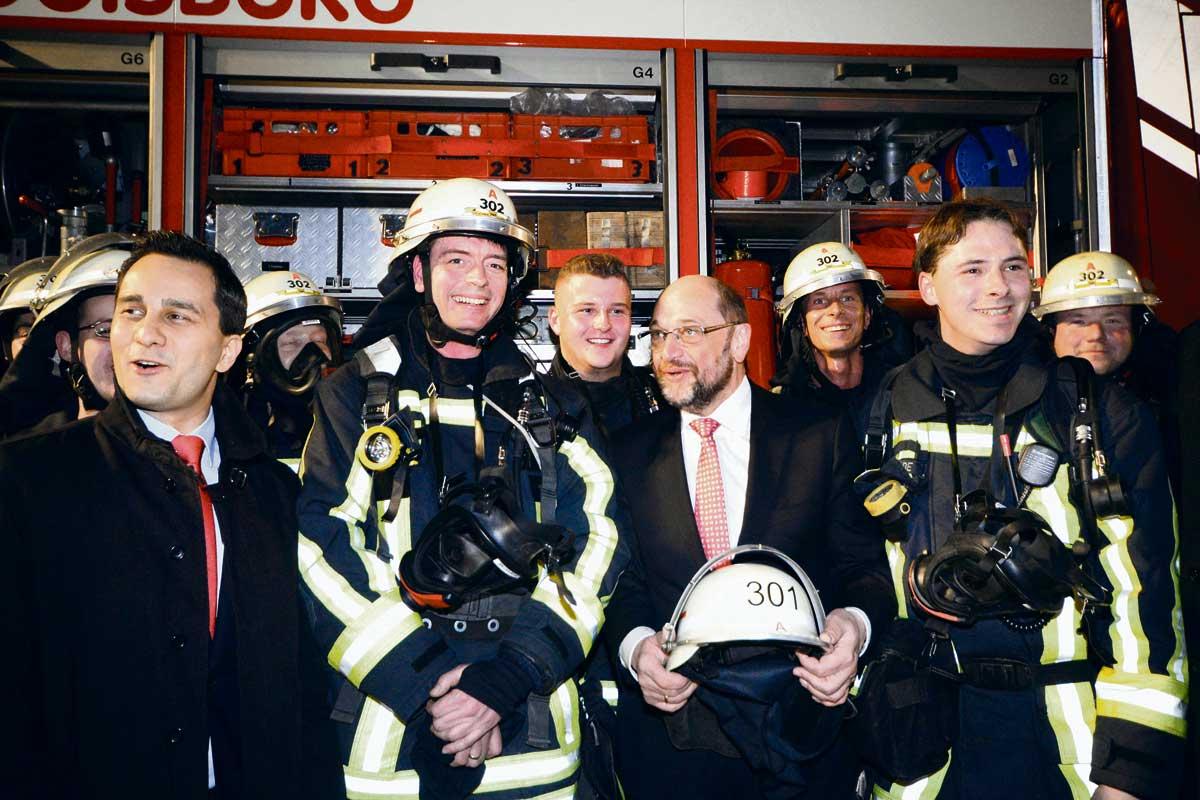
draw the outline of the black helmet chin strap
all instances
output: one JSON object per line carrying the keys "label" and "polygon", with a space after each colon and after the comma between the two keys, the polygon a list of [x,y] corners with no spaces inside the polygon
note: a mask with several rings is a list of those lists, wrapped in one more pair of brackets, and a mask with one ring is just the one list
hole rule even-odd
{"label": "black helmet chin strap", "polygon": [[82,403],[85,409],[92,411],[101,411],[107,407],[108,401],[100,396],[83,363],[81,349],[77,343],[73,347],[74,360],[67,366],[67,377],[71,387]]}
{"label": "black helmet chin strap", "polygon": [[481,349],[489,345],[496,337],[502,324],[504,313],[503,308],[481,329],[476,334],[466,334],[449,327],[442,319],[436,306],[428,297],[420,310],[421,320],[430,342],[438,349],[451,341]]}

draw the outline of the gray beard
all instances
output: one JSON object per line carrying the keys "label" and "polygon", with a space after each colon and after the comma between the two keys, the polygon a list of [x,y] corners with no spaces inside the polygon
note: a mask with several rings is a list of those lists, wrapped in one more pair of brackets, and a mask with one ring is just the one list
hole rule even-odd
{"label": "gray beard", "polygon": [[734,369],[734,362],[728,341],[722,353],[723,365],[723,370],[712,382],[706,382],[698,373],[695,382],[689,395],[675,399],[668,396],[666,398],[671,405],[693,414],[700,414],[716,396],[726,389],[732,378]]}

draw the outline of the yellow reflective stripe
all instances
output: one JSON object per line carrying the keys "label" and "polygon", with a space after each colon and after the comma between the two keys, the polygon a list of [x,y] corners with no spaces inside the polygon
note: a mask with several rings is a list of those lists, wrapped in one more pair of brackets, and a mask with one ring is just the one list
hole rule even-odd
{"label": "yellow reflective stripe", "polygon": [[591,587],[586,585],[573,573],[564,572],[561,577],[575,599],[575,605],[571,604],[560,595],[558,588],[542,567],[539,581],[531,595],[531,599],[545,605],[574,631],[585,654],[589,652],[595,637],[604,619],[604,610],[600,600]]}
{"label": "yellow reflective stripe", "polygon": [[1117,669],[1127,673],[1149,673],[1149,647],[1141,624],[1139,603],[1138,599],[1143,588],[1129,553],[1128,540],[1133,530],[1132,520],[1127,516],[1114,519],[1101,519],[1100,526],[1109,543],[1100,553],[1100,561],[1114,588],[1112,606],[1113,622],[1110,628],[1114,655]]}
{"label": "yellow reflective stripe", "polygon": [[1174,593],[1174,601],[1172,613],[1172,625],[1176,642],[1176,646],[1166,671],[1183,685],[1187,685],[1188,671],[1181,597],[1179,584],[1180,576],[1180,544],[1177,509],[1172,497],[1173,519],[1174,552],[1171,563],[1172,589]]}
{"label": "yellow reflective stripe", "polygon": [[591,594],[599,594],[602,582],[611,565],[612,558],[617,548],[618,533],[614,522],[606,513],[615,489],[615,482],[611,470],[595,450],[580,436],[571,441],[563,443],[558,450],[566,457],[569,465],[583,481],[585,492],[582,509],[588,519],[589,531],[587,544],[573,571],[583,581],[592,587]]}
{"label": "yellow reflective stripe", "polygon": [[1175,646],[1165,671],[1181,684],[1186,686],[1188,682],[1188,671],[1181,597],[1179,584],[1180,576],[1180,542],[1178,526],[1179,521],[1176,507],[1172,493],[1172,516],[1173,554],[1170,564],[1170,571],[1173,596],[1172,621],[1172,630],[1175,640]]}
{"label": "yellow reflective stripe", "polygon": [[344,625],[348,625],[369,607],[369,602],[348,583],[345,578],[328,564],[320,547],[301,533],[298,538],[298,564],[301,577],[322,605]]}
{"label": "yellow reflective stripe", "polygon": [[483,779],[476,793],[496,792],[556,783],[566,779],[578,769],[580,739],[577,714],[578,698],[573,681],[569,680],[559,686],[551,697],[550,709],[559,745],[558,749],[537,751],[486,760]]}
{"label": "yellow reflective stripe", "polygon": [[[438,419],[440,424],[473,427],[475,423],[475,411],[473,399],[450,398],[439,396],[437,402]],[[406,390],[398,393],[397,400],[397,409],[404,408],[418,411],[423,415],[425,420],[430,420],[430,409],[428,397],[421,397],[414,391]]]}
{"label": "yellow reflective stripe", "polygon": [[422,625],[421,618],[400,600],[398,591],[380,597],[364,612],[345,628],[334,644],[329,654],[329,662],[357,686],[378,663],[410,634]]}
{"label": "yellow reflective stripe", "polygon": [[405,727],[389,708],[367,696],[357,726],[349,758],[349,767],[357,771],[373,773],[393,772],[397,764],[400,746]]}
{"label": "yellow reflective stripe", "polygon": [[877,784],[873,789],[872,796],[878,800],[934,800],[939,793],[952,762],[952,754],[945,765],[937,772],[927,777],[908,785],[904,785],[896,783],[891,784],[886,788]]}
{"label": "yellow reflective stripe", "polygon": [[1074,507],[1069,501],[1070,482],[1069,469],[1065,464],[1057,469],[1053,482],[1048,486],[1035,489],[1030,493],[1026,504],[1027,508],[1043,517],[1057,537],[1070,546],[1081,534],[1078,515]]}
{"label": "yellow reflective stripe", "polygon": [[575,796],[577,787],[573,784],[554,791],[531,798],[531,800],[572,800]]}
{"label": "yellow reflective stripe", "polygon": [[569,679],[558,686],[551,697],[550,708],[555,725],[556,739],[560,746],[566,750],[578,748],[581,740],[578,715],[580,707],[577,687],[573,679]]}
{"label": "yellow reflective stripe", "polygon": [[1078,633],[1082,622],[1082,616],[1076,607],[1073,597],[1066,597],[1063,602],[1059,614],[1044,627],[1041,634],[1043,646],[1040,663],[1045,664],[1085,659],[1087,655],[1086,639]]}
{"label": "yellow reflective stripe", "polygon": [[[488,759],[476,795],[557,783],[567,779],[578,769],[580,739],[577,714],[578,696],[572,681],[566,681],[551,695],[550,708],[560,748]],[[379,712],[368,714],[366,705],[355,739],[350,765],[345,768],[345,782],[349,798],[418,798],[419,778],[414,770],[395,771],[400,746],[396,726],[402,735],[403,727],[389,710],[368,699],[367,703],[377,706]],[[574,796],[574,786],[570,785],[539,796],[546,798],[565,798]],[[371,746],[379,753],[377,758],[371,756]],[[385,717],[390,717],[394,724],[385,724]],[[364,734],[369,721],[372,730]]]}
{"label": "yellow reflective stripe", "polygon": [[1110,667],[1103,667],[1100,672],[1095,685],[1099,715],[1133,721],[1173,735],[1184,736],[1186,732],[1185,715],[1186,711],[1187,685],[1168,676],[1153,674],[1127,674]]}
{"label": "yellow reflective stripe", "polygon": [[885,541],[885,548],[892,576],[894,590],[897,597],[898,617],[902,619],[908,618],[908,613],[905,588],[905,577],[906,557],[900,542]]}
{"label": "yellow reflective stripe", "polygon": [[[951,452],[948,426],[943,422],[893,422],[893,446],[897,443],[908,440],[914,441],[926,452],[949,455]],[[956,436],[959,455],[963,457],[990,457],[993,444],[992,425],[964,424],[956,424]]]}
{"label": "yellow reflective stripe", "polygon": [[414,769],[386,774],[376,774],[366,773],[347,767],[343,769],[348,800],[374,800],[379,797],[387,800],[419,800],[419,780]]}
{"label": "yellow reflective stripe", "polygon": [[396,585],[388,565],[367,547],[365,531],[363,525],[371,508],[371,499],[373,483],[372,473],[364,467],[355,458],[345,484],[346,498],[341,504],[330,511],[330,516],[340,520],[345,524],[352,549],[359,558],[367,575],[369,589],[382,595]]}
{"label": "yellow reflective stripe", "polygon": [[301,462],[299,458],[282,458],[277,459],[280,463],[286,466],[299,476],[300,472]]}
{"label": "yellow reflective stripe", "polygon": [[589,526],[587,542],[572,571],[563,573],[563,579],[576,601],[574,607],[562,599],[557,588],[544,569],[531,598],[549,608],[575,632],[585,653],[589,651],[604,618],[603,600],[600,596],[603,580],[609,569],[618,544],[618,534],[614,521],[605,514],[616,486],[610,469],[591,446],[580,436],[572,441],[562,444],[559,449],[572,469],[582,480],[584,487],[583,510]]}
{"label": "yellow reflective stripe", "polygon": [[1071,800],[1090,800],[1098,787],[1090,779],[1091,767],[1090,763],[1060,763],[1059,767],[1071,791]]}
{"label": "yellow reflective stripe", "polygon": [[1048,685],[1044,687],[1044,695],[1047,711],[1047,718],[1057,742],[1060,763],[1067,764],[1081,763],[1090,764],[1096,717],[1096,710],[1090,685],[1086,682]]}
{"label": "yellow reflective stripe", "polygon": [[602,699],[611,705],[616,706],[619,699],[619,689],[615,681],[607,680],[601,680]]}
{"label": "yellow reflective stripe", "polygon": [[579,754],[577,746],[570,751],[562,750],[539,751],[486,760],[483,780],[475,793],[496,792],[560,782],[568,778],[579,769]]}

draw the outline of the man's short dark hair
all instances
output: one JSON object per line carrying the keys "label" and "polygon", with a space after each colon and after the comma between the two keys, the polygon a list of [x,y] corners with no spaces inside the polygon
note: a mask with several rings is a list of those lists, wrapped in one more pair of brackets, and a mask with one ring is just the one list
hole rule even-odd
{"label": "man's short dark hair", "polygon": [[1008,226],[1016,238],[1025,246],[1027,242],[1027,228],[1007,205],[986,198],[948,202],[941,206],[934,216],[925,223],[919,235],[913,262],[914,273],[933,273],[939,260],[946,250],[958,243],[964,236],[969,225],[974,222],[985,221],[997,222]]}
{"label": "man's short dark hair", "polygon": [[247,299],[241,281],[226,258],[214,249],[196,239],[173,231],[161,230],[151,232],[141,238],[129,257],[121,266],[117,284],[117,293],[119,297],[121,283],[129,269],[140,259],[151,254],[160,254],[207,266],[213,274],[215,285],[214,300],[219,312],[219,324],[222,335],[239,335],[243,333],[246,316]]}
{"label": "man's short dark hair", "polygon": [[599,253],[582,253],[569,259],[561,269],[556,270],[555,283],[556,289],[559,282],[573,275],[587,275],[600,278],[617,278],[624,282],[627,288],[631,287],[627,273],[627,269],[621,260],[611,254]]}
{"label": "man's short dark hair", "polygon": [[740,294],[731,287],[722,281],[714,279],[717,288],[718,298],[718,309],[725,322],[740,323],[748,323],[749,319],[747,310],[744,300]]}

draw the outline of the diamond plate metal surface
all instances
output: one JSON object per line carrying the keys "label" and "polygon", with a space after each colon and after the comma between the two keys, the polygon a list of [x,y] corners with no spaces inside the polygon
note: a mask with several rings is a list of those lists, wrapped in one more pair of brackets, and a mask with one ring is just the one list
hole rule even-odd
{"label": "diamond plate metal surface", "polygon": [[383,226],[382,216],[391,216],[390,223],[402,225],[407,214],[408,208],[344,208],[343,212],[342,263],[343,289],[348,278],[351,294],[377,293],[376,287],[386,274],[390,263],[395,256],[394,249],[382,242]]}
{"label": "diamond plate metal surface", "polygon": [[[216,206],[216,249],[228,259],[243,282],[263,274],[265,262],[280,269],[300,272],[308,276],[323,289],[335,288],[338,284],[338,209],[276,206],[250,206],[222,204]],[[285,246],[263,246],[256,241],[254,214],[260,212],[294,213],[299,215],[296,228],[296,243]]]}

